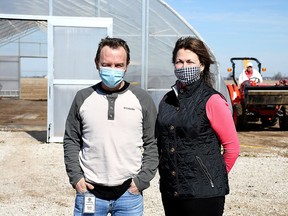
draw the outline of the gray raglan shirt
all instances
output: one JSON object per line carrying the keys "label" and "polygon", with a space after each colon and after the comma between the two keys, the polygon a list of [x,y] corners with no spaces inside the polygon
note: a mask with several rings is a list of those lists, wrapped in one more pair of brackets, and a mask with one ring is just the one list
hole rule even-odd
{"label": "gray raglan shirt", "polygon": [[110,93],[102,89],[100,84],[78,91],[71,106],[66,122],[64,141],[64,157],[67,173],[71,184],[74,185],[83,177],[89,182],[106,186],[116,186],[120,185],[129,178],[133,178],[137,188],[141,191],[149,187],[149,183],[156,173],[158,164],[158,152],[154,135],[156,116],[157,114],[155,105],[149,94],[144,90],[125,82],[125,86],[118,92]]}

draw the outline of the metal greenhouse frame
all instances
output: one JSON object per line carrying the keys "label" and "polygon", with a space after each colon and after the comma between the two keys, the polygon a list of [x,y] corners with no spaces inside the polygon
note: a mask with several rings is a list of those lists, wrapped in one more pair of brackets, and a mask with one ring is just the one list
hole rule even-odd
{"label": "metal greenhouse frame", "polygon": [[[47,53],[40,53],[41,57],[48,58],[47,76],[48,80],[48,110],[47,133],[47,142],[62,142],[66,116],[75,92],[79,89],[99,81],[99,77],[93,61],[99,41],[103,37],[108,36],[120,37],[127,41],[131,51],[131,61],[125,79],[141,87],[150,93],[157,105],[162,96],[168,91],[175,81],[171,60],[172,50],[177,39],[182,36],[193,36],[203,40],[196,30],[174,10],[162,0],[137,0],[133,1],[121,0],[63,0],[59,1],[53,0],[16,0],[10,1],[0,0],[0,60],[6,56],[5,51],[7,46],[13,42],[18,41],[23,37],[39,30],[47,32]],[[216,63],[210,67],[216,78],[215,88],[221,92],[224,96],[228,96],[226,85],[220,75],[216,57],[210,48],[211,55]],[[0,71],[0,82],[11,75]],[[22,57],[20,52],[11,56],[16,59]]]}

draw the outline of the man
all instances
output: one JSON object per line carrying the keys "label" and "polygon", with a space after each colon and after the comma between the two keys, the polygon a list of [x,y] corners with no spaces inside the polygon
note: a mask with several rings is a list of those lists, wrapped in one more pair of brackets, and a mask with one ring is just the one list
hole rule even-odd
{"label": "man", "polygon": [[253,69],[253,64],[250,62],[248,62],[246,66],[246,71],[245,68],[241,74],[240,73],[239,80],[239,87],[244,81],[248,80],[252,80],[258,83],[262,83],[263,81],[263,79],[260,73],[255,69]]}
{"label": "man", "polygon": [[67,118],[64,139],[64,158],[67,172],[70,182],[76,191],[74,215],[83,215],[83,213],[92,213],[92,215],[105,215],[109,213],[113,216],[122,215],[143,215],[143,202],[142,191],[148,187],[150,182],[155,175],[158,164],[158,153],[154,133],[157,111],[153,101],[146,91],[132,85],[123,79],[130,61],[130,49],[124,40],[117,38],[106,38],[100,41],[95,59],[95,63],[102,81],[95,85],[77,92]]}

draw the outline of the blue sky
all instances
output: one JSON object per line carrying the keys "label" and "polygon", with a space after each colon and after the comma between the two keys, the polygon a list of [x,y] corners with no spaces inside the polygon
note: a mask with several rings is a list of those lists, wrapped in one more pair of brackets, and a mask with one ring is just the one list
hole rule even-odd
{"label": "blue sky", "polygon": [[220,65],[220,72],[222,76],[228,77],[227,67],[231,67],[230,60],[231,57],[256,57],[262,63],[262,67],[266,67],[267,71],[262,76],[272,76],[278,73],[288,76],[288,0],[229,0],[205,0],[201,1],[197,0],[163,0],[169,5],[194,28],[213,51]]}

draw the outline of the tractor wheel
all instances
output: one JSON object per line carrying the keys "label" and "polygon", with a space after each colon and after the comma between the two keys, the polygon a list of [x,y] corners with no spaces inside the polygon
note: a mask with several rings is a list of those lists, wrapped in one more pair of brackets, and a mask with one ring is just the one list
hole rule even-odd
{"label": "tractor wheel", "polygon": [[244,129],[245,124],[243,110],[241,104],[235,104],[233,107],[233,117],[234,123],[236,127],[237,130],[241,130]]}
{"label": "tractor wheel", "polygon": [[283,116],[279,118],[279,125],[281,130],[287,131],[288,129],[288,106],[284,106],[284,104],[281,108],[281,110],[283,114]]}
{"label": "tractor wheel", "polygon": [[276,125],[277,123],[278,118],[276,117],[267,118],[269,117],[263,118],[265,117],[261,118],[262,125],[265,127],[272,127]]}

